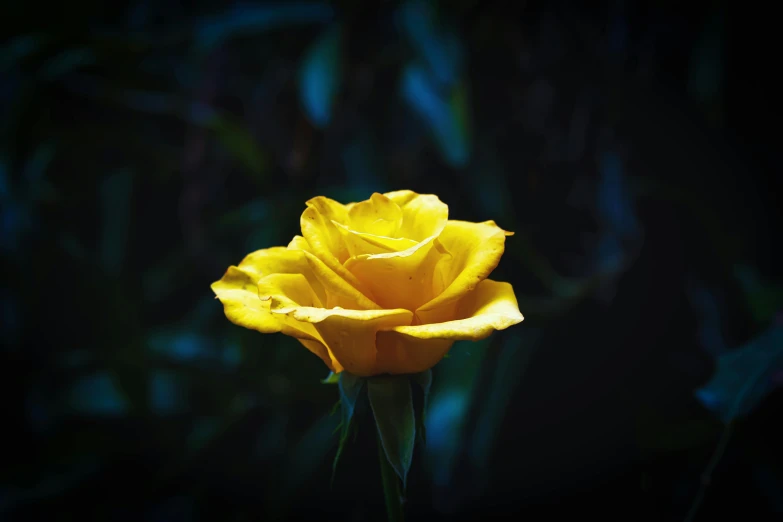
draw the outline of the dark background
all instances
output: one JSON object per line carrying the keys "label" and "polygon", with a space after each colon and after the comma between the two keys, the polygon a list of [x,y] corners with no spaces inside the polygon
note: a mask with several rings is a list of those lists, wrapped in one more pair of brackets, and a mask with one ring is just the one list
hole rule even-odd
{"label": "dark background", "polygon": [[778,252],[780,183],[777,24],[772,13],[746,3],[618,2],[357,2],[313,3],[139,2],[7,3],[0,9],[0,191],[3,430],[7,442],[0,447],[0,520],[381,520],[385,517],[374,437],[366,419],[355,443],[347,446],[331,488],[331,464],[337,444],[336,387],[320,383],[328,369],[292,339],[247,331],[226,320],[208,285],[251,250],[289,243],[307,199],[322,194],[346,202],[401,188],[439,195],[455,219],[488,220],[514,232],[493,278],[513,282],[525,322],[479,343],[459,343],[435,369],[426,447],[417,447],[406,511],[410,520],[552,519],[562,516],[615,520],[779,519],[783,513],[783,432],[777,422],[783,405],[783,260]]}

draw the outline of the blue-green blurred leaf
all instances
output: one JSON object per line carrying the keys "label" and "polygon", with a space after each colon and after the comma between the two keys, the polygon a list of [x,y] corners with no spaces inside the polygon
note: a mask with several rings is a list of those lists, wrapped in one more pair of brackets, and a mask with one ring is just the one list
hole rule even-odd
{"label": "blue-green blurred leaf", "polygon": [[338,423],[337,419],[329,415],[325,415],[312,425],[291,450],[290,457],[286,463],[283,477],[284,497],[290,497],[317,470],[326,457],[333,444],[332,434]]}
{"label": "blue-green blurred leaf", "polygon": [[217,139],[236,160],[250,173],[256,176],[256,182],[262,182],[266,164],[266,158],[255,139],[245,127],[226,116],[216,116],[210,121],[209,126],[215,133]]}
{"label": "blue-green blurred leaf", "polygon": [[186,266],[186,255],[181,251],[177,250],[173,251],[161,260],[144,272],[142,279],[142,288],[145,300],[153,303],[158,302],[170,295],[180,285],[185,285],[187,282],[185,278],[187,271],[182,268]]}
{"label": "blue-green blurred leaf", "polygon": [[20,505],[56,497],[73,488],[100,470],[101,464],[97,457],[87,457],[65,469],[47,472],[34,484],[25,488],[12,488],[0,496],[0,513]]}
{"label": "blue-green blurred leaf", "polygon": [[428,406],[432,383],[432,369],[427,370],[413,375],[412,378],[421,389],[423,398],[422,402],[421,411],[416,411],[416,429],[422,441],[426,444],[426,411]]}
{"label": "blue-green blurred leaf", "polygon": [[423,395],[423,404],[425,411],[428,404],[429,396],[431,391],[432,383],[432,369],[427,370],[413,375],[414,381],[421,387]]}
{"label": "blue-green blurred leaf", "polygon": [[324,379],[320,381],[324,384],[335,384],[339,383],[340,377],[340,375],[333,372],[330,372],[328,376]]}
{"label": "blue-green blurred leaf", "polygon": [[92,50],[85,48],[67,49],[50,59],[41,67],[40,74],[43,79],[49,80],[53,80],[60,76],[81,68],[95,63],[96,58]]}
{"label": "blue-green blurred leaf", "polygon": [[147,345],[151,352],[174,362],[182,364],[196,364],[213,368],[217,366],[231,370],[237,368],[243,360],[243,351],[239,343],[234,340],[225,339],[218,343],[214,338],[193,331],[187,328],[171,328],[156,331],[150,334],[147,340]]}
{"label": "blue-green blurred leaf", "polygon": [[463,84],[459,84],[445,93],[440,91],[428,71],[420,65],[413,63],[408,66],[404,72],[401,86],[403,97],[419,116],[425,120],[445,161],[451,166],[459,168],[466,165],[470,155],[469,110],[467,92]]}
{"label": "blue-green blurred leaf", "polygon": [[776,514],[783,516],[783,495],[780,494],[783,492],[783,481],[779,475],[775,471],[770,462],[757,462],[753,467],[752,475],[755,483],[761,492],[767,499],[770,506]]}
{"label": "blue-green blurred leaf", "polygon": [[149,385],[149,390],[150,410],[159,415],[169,415],[179,413],[183,411],[186,405],[186,399],[187,388],[181,375],[172,372],[161,370],[154,370],[150,376]]}
{"label": "blue-green blurred leaf", "polygon": [[286,448],[287,441],[286,434],[286,429],[288,425],[288,414],[284,413],[279,413],[268,417],[261,432],[258,437],[255,449],[255,455],[260,458],[265,459],[277,456],[284,455]]}
{"label": "blue-green blurred leaf", "polygon": [[160,331],[149,336],[148,345],[153,352],[164,355],[179,362],[191,362],[209,359],[215,354],[213,341],[209,338],[190,331]]}
{"label": "blue-green blurred leaf", "polygon": [[247,34],[252,35],[265,31],[297,24],[320,23],[331,21],[333,14],[332,8],[327,3],[281,2],[273,5],[256,5],[240,4],[220,15],[203,19],[197,26],[195,32],[195,40],[199,49],[206,50],[213,48],[226,39]]}
{"label": "blue-green blurred leaf", "polygon": [[460,444],[466,414],[470,405],[470,392],[452,387],[433,396],[425,424],[427,431],[428,456],[433,472],[433,480],[436,485],[444,487],[448,485],[456,459],[454,458]]}
{"label": "blue-green blurred leaf", "polygon": [[129,170],[121,170],[107,177],[103,182],[100,189],[100,199],[102,211],[102,220],[103,226],[100,253],[101,264],[108,273],[115,274],[120,271],[124,260],[131,218],[131,199],[133,175]]}
{"label": "blue-green blurred leaf", "polygon": [[219,433],[221,425],[221,419],[214,417],[205,417],[196,419],[186,442],[186,446],[189,451],[197,451],[201,449],[212,440],[217,433]]}
{"label": "blue-green blurred leaf", "polygon": [[339,388],[341,415],[341,433],[338,446],[338,449],[333,462],[333,471],[332,478],[334,478],[334,474],[349,434],[357,401],[358,401],[365,379],[353,375],[344,371],[339,374],[338,388]]}
{"label": "blue-green blurred leaf", "polygon": [[44,394],[42,382],[38,382],[34,381],[27,389],[24,398],[26,416],[32,427],[38,433],[42,432],[52,426],[56,419],[56,412],[52,403]]}
{"label": "blue-green blurred leaf", "polygon": [[33,218],[29,205],[17,201],[13,201],[0,208],[0,246],[4,250],[11,252],[16,252],[20,245],[20,239],[30,228],[33,224]]}
{"label": "blue-green blurred leaf", "polygon": [[752,314],[754,320],[758,323],[763,324],[767,322],[780,311],[783,310],[783,284],[767,280],[762,277],[754,267],[746,265],[741,265],[736,267],[735,272],[735,276],[739,281],[741,287]]}
{"label": "blue-green blurred leaf", "polygon": [[528,327],[521,330],[511,330],[503,333],[502,347],[493,372],[489,393],[480,409],[470,449],[470,456],[472,461],[477,468],[484,468],[489,459],[500,428],[505,417],[509,402],[516,387],[524,376],[538,341],[538,332]]}
{"label": "blue-green blurred leaf", "polygon": [[13,39],[0,49],[0,70],[5,70],[16,65],[30,55],[41,49],[46,39],[40,35],[33,34],[19,36]]}
{"label": "blue-green blurred leaf", "polygon": [[368,395],[373,414],[386,457],[405,487],[407,480],[407,474],[411,466],[416,436],[414,409],[410,384],[408,376],[403,375],[391,377],[375,377],[368,379]]}
{"label": "blue-green blurred leaf", "polygon": [[722,331],[722,318],[718,301],[715,295],[706,288],[695,282],[689,285],[688,290],[688,297],[699,318],[699,340],[702,347],[713,356],[716,357],[728,351]]}
{"label": "blue-green blurred leaf", "polygon": [[67,397],[67,405],[74,411],[85,414],[100,416],[125,416],[129,411],[129,403],[112,376],[106,370],[83,377],[74,383]]}
{"label": "blue-green blurred leaf", "polygon": [[235,226],[243,224],[249,224],[256,225],[269,218],[272,211],[269,200],[263,198],[259,198],[248,202],[229,212],[220,217],[219,223],[223,226]]}
{"label": "blue-green blurred leaf", "polygon": [[0,156],[0,203],[4,203],[11,198],[12,188],[9,172],[6,161],[4,157]]}
{"label": "blue-green blurred leaf", "polygon": [[149,511],[148,519],[152,522],[183,522],[193,520],[196,508],[193,498],[180,495],[167,498],[153,509]]}
{"label": "blue-green blurred leaf", "polygon": [[724,423],[728,423],[751,412],[776,384],[775,375],[783,369],[783,325],[775,325],[759,336],[741,347],[717,357],[717,367],[713,376],[707,384],[694,393],[705,407],[715,412]]}
{"label": "blue-green blurred leaf", "polygon": [[322,129],[328,124],[331,118],[333,106],[340,87],[342,76],[341,37],[343,36],[339,25],[329,29],[319,38],[315,41],[305,56],[300,73],[299,84],[300,98],[306,114],[313,125]]}
{"label": "blue-green blurred leaf", "polygon": [[433,382],[425,425],[427,432],[427,458],[432,474],[434,484],[439,487],[447,487],[451,480],[454,466],[458,459],[458,453],[464,441],[466,416],[473,402],[473,392],[481,362],[487,352],[491,338],[476,342],[461,341],[456,343],[450,351],[450,357],[441,361],[433,370]]}
{"label": "blue-green blurred leaf", "polygon": [[424,61],[438,83],[444,86],[452,86],[459,78],[461,71],[462,54],[457,35],[451,30],[446,29],[441,25],[434,3],[429,0],[411,0],[401,6],[398,13],[400,23],[411,44]]}
{"label": "blue-green blurred leaf", "polygon": [[641,233],[641,226],[636,215],[633,198],[625,175],[623,163],[619,155],[613,152],[607,152],[601,156],[599,165],[600,177],[597,198],[597,209],[599,218],[604,225],[620,238],[635,238]]}
{"label": "blue-green blurred leaf", "polygon": [[14,295],[9,292],[5,289],[0,289],[0,316],[3,334],[3,345],[6,350],[10,350],[17,339],[17,335],[19,331],[20,321],[20,317],[17,300]]}
{"label": "blue-green blurred leaf", "polygon": [[363,132],[344,147],[342,155],[343,163],[348,186],[357,193],[357,197],[361,200],[359,193],[368,194],[375,192],[388,192],[394,189],[381,181],[382,170],[377,160],[376,151],[371,136],[368,132]]}
{"label": "blue-green blurred leaf", "polygon": [[241,365],[243,358],[243,352],[241,346],[235,342],[231,342],[223,346],[220,358],[223,366],[229,369],[236,369]]}
{"label": "blue-green blurred leaf", "polygon": [[35,152],[28,162],[26,163],[23,175],[28,191],[32,195],[41,190],[41,186],[44,181],[46,172],[54,156],[55,148],[53,144],[47,143],[37,147]]}
{"label": "blue-green blurred leaf", "polygon": [[719,99],[724,80],[723,61],[723,46],[725,22],[724,8],[717,7],[710,16],[691,52],[688,82],[688,91],[701,103],[713,103]]}
{"label": "blue-green blurred leaf", "polygon": [[676,421],[670,420],[663,414],[651,410],[641,412],[637,418],[637,443],[639,447],[646,450],[674,452],[687,450],[709,442],[714,439],[719,427],[715,427],[715,422],[708,419],[698,418],[692,418]]}

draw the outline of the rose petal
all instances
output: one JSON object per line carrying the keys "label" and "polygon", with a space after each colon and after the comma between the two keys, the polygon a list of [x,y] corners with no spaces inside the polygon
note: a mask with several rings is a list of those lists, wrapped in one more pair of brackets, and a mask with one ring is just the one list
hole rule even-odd
{"label": "rose petal", "polygon": [[257,282],[266,274],[279,273],[301,273],[318,299],[325,299],[325,290],[311,270],[303,252],[292,251],[282,247],[275,247],[254,252],[246,256],[238,266],[231,266],[220,280],[210,285],[213,291],[224,306],[224,312],[229,320],[241,326],[265,333],[283,332],[294,337],[312,338],[312,332],[296,330],[288,331],[285,326],[269,312],[269,303],[265,303],[258,298]]}
{"label": "rose petal", "polygon": [[451,262],[441,263],[437,267],[446,286],[445,290],[416,310],[417,324],[438,323],[453,318],[458,300],[470,292],[493,271],[499,262],[504,250],[506,232],[492,222],[477,223],[449,220],[438,239],[452,255]]}
{"label": "rose petal", "polygon": [[[363,292],[347,282],[344,278],[333,271],[320,259],[309,252],[305,252],[305,257],[312,271],[323,286],[325,290],[326,298],[323,302],[326,308],[331,308],[338,307],[350,309],[365,310],[373,310],[381,308],[370,296],[373,294],[367,290]],[[350,277],[355,278],[352,273]]]}
{"label": "rose petal", "polygon": [[302,235],[309,245],[309,251],[335,273],[357,289],[362,290],[361,285],[351,273],[341,265],[349,257],[349,253],[340,233],[332,222],[346,223],[348,216],[348,212],[343,205],[326,197],[320,196],[307,201],[307,208],[303,213],[300,219]]}
{"label": "rose petal", "polygon": [[350,229],[379,236],[395,237],[403,221],[403,215],[399,206],[387,197],[379,193],[373,193],[370,199],[352,205],[348,212],[350,223],[337,219],[338,222],[348,225]]}
{"label": "rose petal", "polygon": [[286,328],[283,332],[292,331],[299,331],[308,333],[308,338],[299,338],[299,340],[306,348],[320,357],[332,371],[342,371],[342,367],[336,360],[334,356],[322,342],[322,338],[312,324],[298,321],[291,316],[274,313],[274,307],[295,307],[300,306],[321,307],[322,303],[318,297],[313,291],[305,276],[301,274],[271,274],[262,278],[257,285],[257,299],[265,304],[271,316]]}
{"label": "rose petal", "polygon": [[402,209],[402,224],[397,233],[397,237],[409,238],[415,241],[422,241],[428,237],[440,235],[448,219],[448,206],[440,200],[437,196],[430,194],[421,195],[409,190],[402,190],[384,194]]}
{"label": "rose petal", "polygon": [[254,286],[264,276],[277,273],[292,274],[303,274],[321,302],[325,300],[325,292],[323,286],[310,268],[303,252],[283,247],[273,247],[259,250],[245,256],[238,268],[254,278]]}
{"label": "rose petal", "polygon": [[420,372],[432,367],[447,353],[453,343],[458,340],[469,340],[476,341],[486,338],[495,330],[502,330],[522,321],[523,317],[519,310],[512,286],[507,283],[486,279],[477,285],[474,291],[464,297],[456,308],[456,315],[459,319],[439,323],[410,326],[400,326],[380,331],[375,342],[378,350],[377,369],[381,371],[396,374]]}
{"label": "rose petal", "polygon": [[434,236],[404,251],[352,257],[344,264],[376,297],[377,303],[383,308],[401,308],[413,310],[430,300],[445,288],[444,282],[441,278],[442,271],[437,270],[438,265],[450,258],[450,254],[440,243]]}
{"label": "rose petal", "polygon": [[343,371],[344,369],[334,357],[334,355],[326,348],[322,342],[303,339],[298,339],[298,341],[310,351],[321,358],[327,365],[332,372],[339,373]]}
{"label": "rose petal", "polygon": [[367,254],[374,254],[403,251],[415,246],[418,242],[405,238],[395,238],[359,232],[337,222],[332,222],[342,234],[345,243],[351,257]]}
{"label": "rose petal", "polygon": [[[375,343],[377,332],[382,329],[409,324],[412,319],[412,313],[407,310],[396,309],[392,310],[358,310],[328,309],[309,307],[283,306],[279,307],[273,303],[272,314],[284,315],[291,319],[305,323],[311,323],[318,333],[323,343],[334,356],[336,362],[350,373],[359,376],[370,376],[376,374],[376,347]],[[340,371],[336,363],[334,372]]]}

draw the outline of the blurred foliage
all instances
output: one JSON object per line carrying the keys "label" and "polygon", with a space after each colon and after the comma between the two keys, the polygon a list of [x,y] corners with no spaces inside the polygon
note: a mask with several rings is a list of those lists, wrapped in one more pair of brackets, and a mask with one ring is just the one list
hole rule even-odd
{"label": "blurred foliage", "polygon": [[[284,336],[262,336],[229,324],[208,285],[250,251],[289,242],[307,198],[322,194],[344,201],[364,200],[371,192],[405,188],[439,194],[455,219],[487,220],[515,232],[494,278],[513,282],[526,321],[516,329],[477,343],[459,343],[434,370],[426,417],[426,449],[413,455],[408,515],[427,520],[547,506],[547,516],[574,505],[610,520],[682,518],[691,507],[706,463],[728,422],[737,433],[703,511],[723,514],[726,498],[780,515],[781,430],[767,419],[779,417],[783,379],[779,317],[783,304],[775,191],[760,175],[766,167],[761,140],[735,138],[752,130],[743,117],[762,96],[742,96],[734,78],[760,74],[749,54],[738,54],[738,15],[724,4],[673,9],[667,4],[606,3],[589,10],[559,2],[501,6],[470,1],[197,3],[191,6],[138,0],[132,3],[72,5],[63,13],[29,5],[3,6],[0,58],[0,246],[4,279],[1,294],[6,424],[21,437],[5,447],[0,475],[0,519],[44,519],[47,512],[80,513],[79,520],[261,520],[307,516],[370,518],[382,516],[382,497],[373,440],[358,423],[351,438],[332,409],[339,396],[320,361]],[[331,490],[328,481],[340,439],[346,442]]]}

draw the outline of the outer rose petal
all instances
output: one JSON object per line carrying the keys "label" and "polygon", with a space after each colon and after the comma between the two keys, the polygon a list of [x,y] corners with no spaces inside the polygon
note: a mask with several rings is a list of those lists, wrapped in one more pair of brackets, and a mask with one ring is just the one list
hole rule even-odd
{"label": "outer rose petal", "polygon": [[307,322],[299,322],[293,316],[277,314],[273,311],[277,307],[297,307],[301,306],[312,307],[321,307],[322,303],[313,291],[305,277],[301,274],[271,274],[258,281],[258,296],[259,300],[269,305],[271,315],[281,323],[291,329],[308,333],[309,337],[305,339],[299,338],[300,342],[312,352],[321,357],[330,369],[337,372],[342,371],[342,367],[337,361],[334,355],[322,342],[322,338],[314,326]]}
{"label": "outer rose petal", "polygon": [[377,355],[375,342],[377,333],[380,329],[409,324],[412,319],[412,313],[407,310],[398,309],[390,310],[352,310],[289,306],[274,303],[272,313],[278,315],[283,315],[296,321],[310,323],[317,331],[323,343],[335,359],[335,372],[339,365],[352,374],[359,376],[370,376],[378,373],[376,362]]}
{"label": "outer rose petal", "polygon": [[257,283],[265,274],[296,274],[310,290],[315,299],[324,294],[323,288],[310,270],[302,252],[291,251],[281,247],[276,247],[251,253],[237,266],[230,266],[222,279],[212,284],[211,288],[223,305],[226,317],[235,324],[264,333],[281,333],[296,338],[311,351],[320,357],[332,371],[338,371],[325,347],[318,348],[318,334],[312,325],[282,321],[280,317],[271,313],[270,309],[271,301],[261,301],[258,294]]}
{"label": "outer rose petal", "polygon": [[429,194],[421,195],[409,190],[402,190],[384,194],[402,209],[403,220],[402,225],[397,233],[397,237],[409,238],[415,241],[421,241],[433,235],[437,236],[443,229],[448,219],[448,206],[439,200],[437,196]]}
{"label": "outer rose petal", "polygon": [[477,285],[474,291],[463,298],[457,307],[457,315],[460,319],[433,324],[394,327],[378,333],[377,338],[378,359],[377,366],[379,371],[395,374],[416,373],[430,368],[440,361],[456,340],[480,340],[488,336],[495,330],[502,330],[523,321],[511,284],[486,279]]}
{"label": "outer rose petal", "polygon": [[247,255],[239,265],[239,269],[255,278],[256,283],[264,276],[277,273],[290,274],[303,274],[320,300],[324,301],[326,296],[323,286],[310,268],[304,253],[284,247],[273,247],[256,251]]}
{"label": "outer rose petal", "polygon": [[493,271],[499,262],[504,250],[505,238],[507,233],[492,222],[476,223],[453,220],[449,220],[438,238],[452,255],[452,262],[439,265],[438,269],[442,271],[441,276],[446,285],[445,290],[428,302],[419,307],[415,312],[418,324],[439,323],[453,318],[458,300],[470,292]]}
{"label": "outer rose petal", "polygon": [[324,345],[319,341],[314,341],[302,339],[297,340],[310,351],[320,357],[326,364],[332,372],[341,373],[344,369]]}
{"label": "outer rose petal", "polygon": [[414,310],[442,291],[445,286],[441,278],[441,273],[437,268],[439,264],[450,259],[450,255],[437,239],[433,236],[405,251],[372,255],[362,255],[350,259],[344,264],[363,284],[373,292],[379,305],[384,308],[402,308]]}

